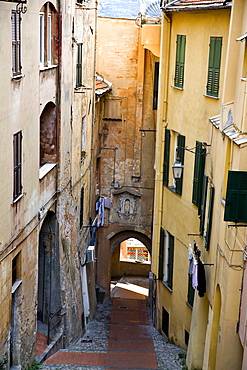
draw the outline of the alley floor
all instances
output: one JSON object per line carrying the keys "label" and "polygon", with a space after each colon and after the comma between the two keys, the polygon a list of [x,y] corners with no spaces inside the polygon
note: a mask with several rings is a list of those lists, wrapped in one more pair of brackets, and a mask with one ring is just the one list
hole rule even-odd
{"label": "alley floor", "polygon": [[126,369],[130,370],[145,369],[152,370],[156,369],[160,370],[185,369],[185,351],[178,347],[168,342],[152,325],[150,313],[146,298],[147,289],[128,282],[123,282],[115,285],[111,298],[106,298],[103,303],[98,305],[98,309],[94,318],[89,324],[86,333],[73,345],[70,348],[61,350],[56,353],[45,361],[40,369],[47,370],[55,369],[62,370],[121,370]]}

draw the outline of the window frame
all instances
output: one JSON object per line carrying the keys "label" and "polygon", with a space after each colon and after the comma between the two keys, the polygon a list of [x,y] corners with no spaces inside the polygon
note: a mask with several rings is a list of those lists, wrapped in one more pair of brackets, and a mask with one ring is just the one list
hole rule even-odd
{"label": "window frame", "polygon": [[170,158],[170,147],[171,135],[170,130],[166,128],[164,136],[165,136],[164,148],[164,152],[163,169],[163,186],[167,186],[168,188],[169,182],[169,176]]}
{"label": "window frame", "polygon": [[175,66],[174,83],[174,87],[178,88],[183,89],[184,83],[184,77],[185,57],[186,39],[186,35],[177,35],[176,46],[176,55]]}
{"label": "window frame", "polygon": [[247,171],[236,171],[228,170],[228,177],[226,197],[225,204],[224,221],[230,221],[236,223],[242,222],[243,223],[247,223]]}
{"label": "window frame", "polygon": [[80,229],[82,229],[84,220],[84,202],[85,194],[85,190],[84,186],[82,186],[80,196],[80,213],[79,217],[80,215],[79,223]]}
{"label": "window frame", "polygon": [[[185,146],[185,136],[180,134],[178,134],[177,139],[177,149],[176,158],[179,158],[181,162],[182,165],[184,165]],[[177,194],[181,196],[182,195],[183,179],[183,172],[185,171],[182,171],[181,178],[176,180],[175,183],[176,187],[175,190]]]}
{"label": "window frame", "polygon": [[159,79],[159,62],[155,62],[154,65],[154,76],[153,93],[153,110],[157,110],[158,108],[158,97]]}
{"label": "window frame", "polygon": [[21,75],[22,66],[21,63],[21,15],[16,10],[12,10],[11,15],[12,36],[12,72],[13,76],[17,76]]}
{"label": "window frame", "polygon": [[158,273],[159,279],[170,291],[172,291],[173,285],[173,277],[174,255],[174,236],[167,231],[165,231],[161,226],[160,231],[160,238],[159,261],[159,269]]}
{"label": "window frame", "polygon": [[192,203],[198,207],[198,215],[200,211],[200,210],[202,194],[202,184],[205,166],[206,150],[206,149],[202,147],[202,143],[198,141],[196,141],[195,159],[194,166],[193,186],[192,199]]}
{"label": "window frame", "polygon": [[76,87],[77,89],[83,86],[83,70],[82,66],[83,60],[83,43],[78,43],[77,46],[77,54],[76,71]]}
{"label": "window frame", "polygon": [[14,202],[18,200],[22,194],[22,140],[23,138],[22,131],[19,131],[13,135],[13,200]]}

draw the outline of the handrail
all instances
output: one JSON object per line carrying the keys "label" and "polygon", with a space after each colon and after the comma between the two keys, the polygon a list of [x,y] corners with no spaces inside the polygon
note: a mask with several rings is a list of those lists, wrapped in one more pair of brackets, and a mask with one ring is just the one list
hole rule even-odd
{"label": "handrail", "polygon": [[[55,313],[50,313],[48,321],[48,325],[47,340],[47,345],[51,344],[50,343],[50,334],[53,329],[58,325],[61,323],[61,317],[64,317],[64,321],[63,336],[63,348],[66,348],[66,312],[60,312],[62,308],[61,306]],[[51,327],[51,321],[55,316],[59,316],[59,317],[55,324]]]}

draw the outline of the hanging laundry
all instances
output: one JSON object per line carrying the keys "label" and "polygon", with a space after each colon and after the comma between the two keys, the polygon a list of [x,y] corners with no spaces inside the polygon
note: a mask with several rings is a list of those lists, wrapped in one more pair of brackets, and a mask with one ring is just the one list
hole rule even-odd
{"label": "hanging laundry", "polygon": [[197,288],[199,297],[204,297],[204,295],[206,292],[206,281],[204,265],[200,260],[198,263],[198,283]]}
{"label": "hanging laundry", "polygon": [[198,263],[194,258],[193,260],[194,263],[193,268],[192,282],[192,286],[195,290],[197,288],[198,282]]}
{"label": "hanging laundry", "polygon": [[190,261],[189,264],[189,268],[188,272],[190,276],[191,275],[193,274],[193,268],[194,264],[193,257],[193,251],[191,247],[191,244],[188,249],[189,255],[188,260]]}
{"label": "hanging laundry", "polygon": [[97,222],[97,226],[100,227],[98,226],[103,226],[104,224],[104,197],[100,197],[98,201],[96,203],[96,211],[98,211]]}

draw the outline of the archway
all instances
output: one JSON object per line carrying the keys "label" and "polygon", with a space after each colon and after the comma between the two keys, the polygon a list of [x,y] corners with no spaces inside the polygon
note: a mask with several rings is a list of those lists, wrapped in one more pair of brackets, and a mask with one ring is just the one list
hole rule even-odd
{"label": "archway", "polygon": [[111,239],[111,296],[125,298],[146,299],[149,294],[149,275],[151,268],[151,240],[144,234],[132,230],[126,231],[127,230],[119,233]]}
{"label": "archway", "polygon": [[[39,239],[38,271],[38,306],[37,311],[38,327],[38,331],[42,332],[48,324],[52,313],[60,312],[61,306],[61,300],[60,293],[61,295],[60,282],[60,261],[59,254],[58,231],[58,224],[55,213],[49,211],[44,221],[40,232]],[[50,322],[51,326],[55,323]]]}

